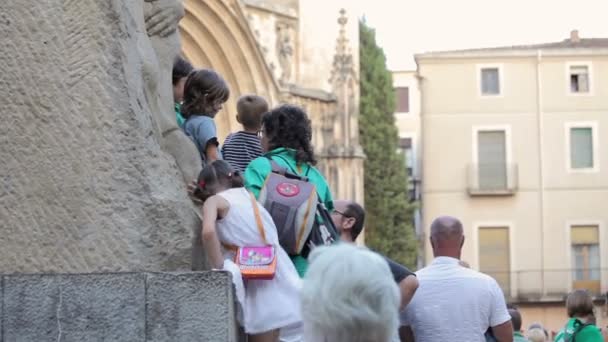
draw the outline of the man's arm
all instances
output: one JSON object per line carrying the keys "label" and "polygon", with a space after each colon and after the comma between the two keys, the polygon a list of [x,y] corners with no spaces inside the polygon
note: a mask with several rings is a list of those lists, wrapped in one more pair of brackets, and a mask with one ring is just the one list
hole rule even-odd
{"label": "man's arm", "polygon": [[511,320],[509,320],[505,322],[496,326],[492,326],[492,332],[497,341],[502,342],[513,342],[513,329],[512,325]]}
{"label": "man's arm", "polygon": [[404,266],[394,261],[389,258],[384,257],[388,264],[391,272],[396,283],[398,284],[401,296],[401,300],[399,308],[400,312],[404,310],[407,304],[409,304],[413,297],[419,285],[416,275]]}
{"label": "man's arm", "polygon": [[413,332],[413,331],[410,326],[401,326],[399,329],[399,333],[400,341],[403,342],[415,342],[415,338]]}
{"label": "man's arm", "polygon": [[414,274],[408,276],[399,283],[399,287],[401,294],[401,301],[399,310],[402,311],[411,301],[419,285],[419,282]]}

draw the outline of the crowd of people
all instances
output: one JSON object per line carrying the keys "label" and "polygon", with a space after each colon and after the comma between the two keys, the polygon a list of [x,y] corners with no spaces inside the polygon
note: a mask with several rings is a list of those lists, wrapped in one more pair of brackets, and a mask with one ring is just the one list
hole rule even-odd
{"label": "crowd of people", "polygon": [[[219,140],[214,119],[230,96],[229,84],[217,72],[207,69],[195,69],[180,56],[174,64],[173,79],[176,119],[181,128],[197,147],[203,164],[201,173],[190,189],[191,196],[202,205],[202,240],[211,268],[231,272],[238,302],[238,320],[251,342],[310,342],[351,341],[355,342],[438,341],[550,341],[547,333],[539,323],[522,332],[522,317],[517,308],[507,306],[502,290],[494,279],[471,269],[460,258],[465,239],[461,222],[455,217],[439,217],[432,222],[430,238],[434,259],[431,264],[415,273],[395,261],[354,243],[364,228],[365,212],[362,206],[348,199],[334,200],[327,180],[315,166],[317,162],[313,151],[311,122],[303,108],[286,104],[271,109],[264,97],[254,94],[241,96],[237,102],[236,117],[243,130],[229,134],[223,143]],[[554,341],[603,341],[599,328],[594,325],[593,303],[587,291],[577,290],[567,298],[569,320]],[[289,178],[312,184],[314,194],[299,205],[294,204],[304,190],[289,182]],[[339,239],[326,238],[327,243],[317,244],[312,238],[315,232],[336,230]],[[268,202],[268,191],[276,191],[285,198],[286,203]],[[267,189],[272,174],[279,174],[286,179],[273,189]],[[313,219],[309,229],[306,218],[311,212]]]}

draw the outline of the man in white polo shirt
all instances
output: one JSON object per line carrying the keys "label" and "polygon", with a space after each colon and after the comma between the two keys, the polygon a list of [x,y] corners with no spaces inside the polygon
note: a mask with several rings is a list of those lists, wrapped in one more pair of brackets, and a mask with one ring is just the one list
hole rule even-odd
{"label": "man in white polo shirt", "polygon": [[502,291],[494,279],[486,275],[464,267],[459,264],[464,239],[462,223],[457,219],[452,217],[439,217],[432,223],[430,240],[435,258],[431,264],[416,273],[420,285],[413,299],[403,312],[401,318],[403,328],[402,341],[412,341],[421,342],[454,341],[485,342],[484,334],[490,326],[496,339],[500,342],[513,342],[513,329]]}

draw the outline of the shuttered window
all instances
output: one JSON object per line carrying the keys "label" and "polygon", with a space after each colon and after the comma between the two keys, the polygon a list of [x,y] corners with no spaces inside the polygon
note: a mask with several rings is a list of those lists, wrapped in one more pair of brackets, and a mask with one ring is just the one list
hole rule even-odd
{"label": "shuttered window", "polygon": [[496,279],[506,295],[510,294],[510,251],[509,232],[508,227],[479,227],[479,255],[480,271],[489,275]]}
{"label": "shuttered window", "polygon": [[506,189],[507,185],[506,143],[506,134],[504,130],[498,130],[494,131],[478,131],[478,157],[479,187],[483,190],[501,190]]}
{"label": "shuttered window", "polygon": [[501,91],[500,86],[500,75],[499,68],[495,67],[491,68],[481,68],[481,91],[482,95],[499,95]]}
{"label": "shuttered window", "polygon": [[396,88],[395,89],[395,104],[396,108],[395,111],[399,113],[409,113],[409,88],[407,87],[398,87]]}
{"label": "shuttered window", "polygon": [[591,127],[576,127],[574,128],[570,128],[570,161],[572,169],[577,169],[594,168],[594,160],[593,156],[594,152],[593,139],[593,131]]}

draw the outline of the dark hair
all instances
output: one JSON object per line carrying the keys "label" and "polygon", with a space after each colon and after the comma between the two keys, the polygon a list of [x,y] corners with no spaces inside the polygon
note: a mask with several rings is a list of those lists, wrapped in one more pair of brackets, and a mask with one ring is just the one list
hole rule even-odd
{"label": "dark hair", "polygon": [[228,86],[224,79],[216,72],[210,69],[193,70],[188,76],[184,86],[184,101],[181,110],[182,115],[187,118],[194,114],[201,115],[208,114],[209,107],[215,102],[219,101],[223,103],[228,100],[230,93]]}
{"label": "dark hair", "polygon": [[522,319],[520,312],[516,309],[511,307],[508,311],[511,317],[511,321],[513,326],[514,331],[521,331]]}
{"label": "dark hair", "polygon": [[172,84],[175,86],[179,81],[181,79],[188,76],[192,71],[194,69],[192,65],[184,58],[178,55],[174,61],[172,75]]}
{"label": "dark hair", "polygon": [[204,167],[200,173],[197,182],[197,187],[193,194],[196,197],[204,202],[204,201],[218,192],[220,186],[230,188],[238,188],[244,186],[244,181],[239,171],[235,171],[228,162],[221,160],[216,160]]}
{"label": "dark hair", "polygon": [[290,148],[296,151],[295,159],[297,164],[303,163],[307,163],[311,165],[317,165],[314,156],[313,148],[311,144],[312,134],[311,123],[306,114],[302,109],[296,106],[287,104],[277,107],[264,115],[262,121],[264,132],[267,136],[269,150],[280,148]]}
{"label": "dark hair", "polygon": [[592,298],[590,294],[587,290],[579,289],[575,290],[568,295],[566,302],[567,311],[569,317],[583,317],[587,316],[594,315],[594,306]]}
{"label": "dark hair", "polygon": [[237,112],[239,116],[241,123],[245,129],[259,129],[261,125],[262,117],[264,113],[268,112],[269,107],[267,101],[263,97],[256,95],[244,95],[239,98],[237,102]]}
{"label": "dark hair", "polygon": [[345,210],[343,214],[346,217],[355,219],[355,223],[350,231],[352,239],[355,240],[359,235],[363,229],[365,218],[365,211],[358,203],[352,202],[347,205]]}

